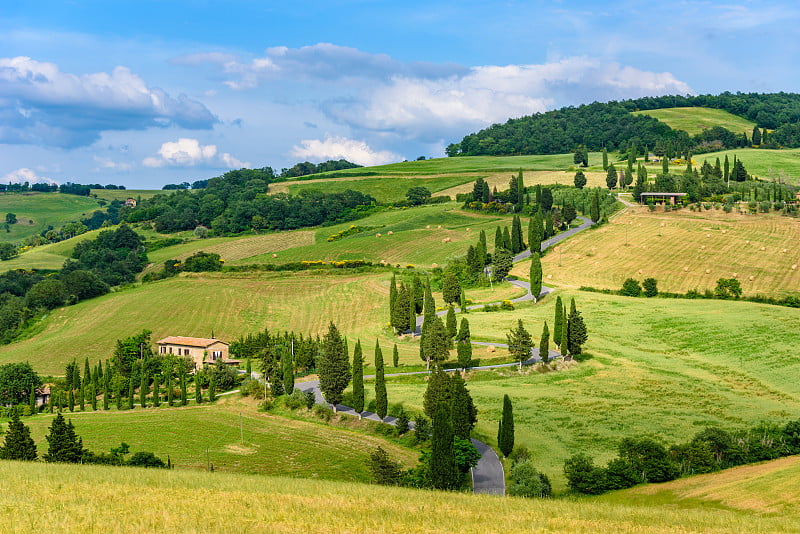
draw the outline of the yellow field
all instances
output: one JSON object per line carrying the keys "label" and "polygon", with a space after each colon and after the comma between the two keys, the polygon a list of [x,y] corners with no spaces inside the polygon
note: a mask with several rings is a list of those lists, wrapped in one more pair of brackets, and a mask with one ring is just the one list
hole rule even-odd
{"label": "yellow field", "polygon": [[798,510],[797,503],[800,496],[800,456],[793,456],[769,462],[738,467],[715,473],[690,477],[663,484],[646,485],[615,493],[600,499],[612,502],[644,502],[689,505],[693,502],[701,502],[711,506],[718,506],[722,508],[751,511],[759,514],[797,516]]}
{"label": "yellow field", "polygon": [[[773,215],[753,215],[727,214],[720,210],[692,212],[685,209],[678,212],[649,212],[644,206],[629,209],[603,227],[582,233],[554,248],[542,260],[546,283],[569,287],[590,286],[600,288],[619,289],[625,279],[630,277],[640,280],[650,277],[657,279],[659,289],[674,292],[713,289],[717,279],[734,277],[739,280],[745,295],[763,294],[773,296],[796,294],[800,285],[800,220]],[[526,277],[525,265],[516,267],[525,272],[511,271]]]}
{"label": "yellow field", "polygon": [[753,513],[695,507],[680,507],[605,503],[590,499],[564,501],[512,498],[427,491],[360,484],[219,473],[151,470],[134,468],[26,463],[0,461],[0,521],[4,532],[13,534],[47,529],[67,533],[103,533],[152,532],[167,533],[290,532],[469,532],[540,533],[545,532],[645,534],[662,533],[687,533],[800,532],[796,511],[786,516],[763,516]]}
{"label": "yellow field", "polygon": [[[523,171],[523,178],[525,186],[558,184],[574,186],[574,171],[551,171]],[[496,174],[496,173],[484,178],[488,183],[490,188],[497,187],[498,191],[508,189],[509,181],[512,176],[516,176],[516,173],[508,173]],[[474,181],[437,192],[436,195],[447,195],[454,199],[456,194],[472,193]],[[587,187],[605,186],[605,172],[594,172],[583,170],[587,180]]]}

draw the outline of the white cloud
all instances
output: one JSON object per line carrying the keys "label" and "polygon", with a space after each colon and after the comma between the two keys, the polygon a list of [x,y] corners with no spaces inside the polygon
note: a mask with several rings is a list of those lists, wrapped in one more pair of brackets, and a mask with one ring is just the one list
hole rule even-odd
{"label": "white cloud", "polygon": [[561,105],[671,93],[690,94],[692,88],[669,73],[654,73],[612,63],[602,63],[586,57],[577,57],[539,65],[480,66],[471,68],[468,74],[441,79],[394,77],[384,84],[372,86],[357,99],[327,102],[324,108],[330,117],[357,129],[397,133],[405,137],[430,140],[459,134],[512,118],[545,111]]}
{"label": "white cloud", "polygon": [[117,66],[110,73],[104,72],[77,75],[60,71],[56,64],[19,56],[0,60],[0,142],[71,147],[92,144],[102,131],[140,129],[173,125],[194,129],[209,129],[217,120],[204,105],[182,94],[174,98],[161,89],[148,86],[144,80],[123,66]]}
{"label": "white cloud", "polygon": [[370,148],[365,142],[342,137],[327,137],[323,140],[314,139],[301,141],[301,146],[294,146],[290,154],[295,157],[319,162],[332,159],[345,159],[351,162],[366,166],[378,165],[398,161],[400,157],[389,151],[376,151]]}
{"label": "white cloud", "polygon": [[95,170],[103,169],[125,171],[132,169],[132,165],[128,163],[120,162],[116,162],[109,158],[94,155],[93,160],[100,166]]}
{"label": "white cloud", "polygon": [[238,168],[249,167],[249,163],[240,161],[228,153],[218,153],[217,145],[201,145],[197,139],[185,138],[179,138],[177,142],[164,142],[155,156],[145,158],[142,163],[148,167],[161,167],[165,166],[184,167],[201,166],[215,168]]}
{"label": "white cloud", "polygon": [[57,184],[59,183],[47,177],[39,176],[34,170],[27,168],[20,168],[10,172],[0,178],[0,183],[17,183],[21,184],[27,182],[30,184],[38,183]]}

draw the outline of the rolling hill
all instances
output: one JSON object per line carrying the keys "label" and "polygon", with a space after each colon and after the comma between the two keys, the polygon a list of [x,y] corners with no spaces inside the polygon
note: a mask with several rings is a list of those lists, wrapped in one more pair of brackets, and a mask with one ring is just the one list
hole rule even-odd
{"label": "rolling hill", "polygon": [[17,215],[17,223],[10,226],[10,232],[0,231],[0,241],[20,242],[28,236],[40,234],[51,227],[59,227],[69,222],[76,221],[84,217],[88,217],[92,212],[101,208],[95,199],[70,194],[26,192],[27,193],[0,193],[0,225],[5,221],[5,213],[13,213]]}
{"label": "rolling hill", "polygon": [[685,131],[691,135],[696,135],[707,129],[717,126],[722,127],[734,133],[741,133],[746,132],[749,136],[756,124],[749,120],[720,109],[700,107],[676,107],[669,108],[634,111],[633,115],[645,115],[653,117],[669,125],[672,129]]}

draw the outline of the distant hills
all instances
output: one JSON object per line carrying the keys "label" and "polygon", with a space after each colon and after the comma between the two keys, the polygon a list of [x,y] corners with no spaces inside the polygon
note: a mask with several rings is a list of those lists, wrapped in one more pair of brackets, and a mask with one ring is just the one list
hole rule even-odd
{"label": "distant hills", "polygon": [[[641,155],[646,149],[658,153],[682,154],[689,151],[697,153],[755,145],[767,148],[800,147],[800,94],[783,92],[767,94],[726,92],[718,95],[648,97],[638,99],[591,104],[560,109],[509,120],[464,137],[460,142],[449,145],[446,150],[447,156],[556,154],[575,151],[579,146],[594,152],[604,149],[623,151],[634,150]],[[754,123],[758,131],[730,131],[730,121],[723,121],[692,135],[650,115],[632,112],[647,110],[660,110],[674,108],[696,108],[700,114],[709,109],[720,110]]]}

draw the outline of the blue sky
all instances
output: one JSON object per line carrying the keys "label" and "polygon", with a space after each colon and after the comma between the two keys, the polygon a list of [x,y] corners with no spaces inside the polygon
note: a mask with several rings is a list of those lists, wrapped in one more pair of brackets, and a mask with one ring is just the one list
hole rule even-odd
{"label": "blue sky", "polygon": [[0,11],[0,181],[44,180],[123,184],[131,188],[160,188],[163,184],[207,178],[239,166],[282,168],[302,160],[319,161],[343,157],[364,165],[442,155],[444,146],[489,124],[566,105],[658,94],[715,93],[723,91],[797,91],[800,42],[796,32],[800,11],[792,2],[706,1],[652,2],[526,1],[407,1],[351,0],[276,2],[266,1],[40,0],[33,2],[5,2]]}

